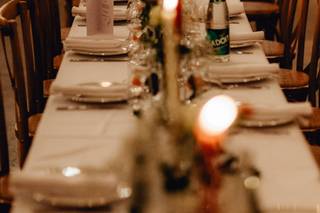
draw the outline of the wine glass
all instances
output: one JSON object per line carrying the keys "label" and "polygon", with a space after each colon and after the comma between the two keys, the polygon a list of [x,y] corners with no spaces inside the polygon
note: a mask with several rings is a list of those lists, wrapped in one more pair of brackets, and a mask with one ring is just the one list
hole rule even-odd
{"label": "wine glass", "polygon": [[189,48],[193,48],[196,45],[203,42],[202,41],[206,39],[206,31],[205,27],[206,19],[207,14],[208,2],[207,0],[186,0],[186,4],[184,14],[184,21],[185,19],[184,25],[185,33],[184,31],[185,42]]}
{"label": "wine glass", "polygon": [[148,99],[150,90],[146,82],[149,76],[151,75],[152,69],[155,63],[155,51],[150,45],[143,43],[139,42],[136,49],[130,52],[129,69],[130,70],[129,75],[130,84],[129,89],[129,102],[134,112],[140,112],[143,107],[143,101]]}

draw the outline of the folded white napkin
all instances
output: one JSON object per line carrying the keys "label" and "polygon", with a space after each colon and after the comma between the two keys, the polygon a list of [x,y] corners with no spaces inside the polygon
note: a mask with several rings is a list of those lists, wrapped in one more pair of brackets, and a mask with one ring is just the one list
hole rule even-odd
{"label": "folded white napkin", "polygon": [[122,39],[116,37],[112,37],[108,38],[105,36],[89,36],[85,37],[68,37],[64,42],[64,47],[66,51],[69,50],[87,51],[90,52],[124,52],[128,44],[128,42]]}
{"label": "folded white napkin", "polygon": [[94,85],[89,85],[92,83],[85,83],[81,84],[71,85],[64,86],[56,85],[52,88],[51,93],[60,93],[67,96],[72,96],[79,95],[91,97],[111,98],[120,99],[127,99],[128,95],[128,85],[126,84],[118,83],[114,83],[113,82],[111,86],[105,86],[105,87]]}
{"label": "folded white napkin", "polygon": [[246,33],[240,33],[232,31],[231,30],[230,36],[230,40],[231,44],[239,44],[247,42],[251,42],[260,41],[264,39],[264,33],[263,31],[259,31]]}
{"label": "folded white napkin", "polygon": [[243,3],[239,0],[227,0],[226,2],[228,7],[229,15],[230,16],[234,16],[242,14],[244,12],[244,8]]}
{"label": "folded white napkin", "polygon": [[73,6],[72,9],[72,15],[74,16],[78,15],[84,17],[86,16],[86,7],[82,6],[84,5],[80,5],[77,7],[78,6]]}
{"label": "folded white napkin", "polygon": [[312,107],[310,103],[308,102],[304,102],[302,103],[288,103],[284,105],[268,105],[270,106],[264,105],[250,105],[248,106],[251,112],[244,116],[245,119],[258,120],[269,120],[286,118],[290,118],[303,117],[310,116],[312,113]]}
{"label": "folded white napkin", "polygon": [[[120,21],[121,20],[126,20],[127,18],[127,7],[125,6],[120,6],[116,5],[118,6],[114,6],[113,12],[114,20]],[[78,7],[74,6],[73,8],[72,6],[72,15],[74,16],[78,15],[82,17],[85,17],[87,12],[87,8],[85,6],[81,5]]]}
{"label": "folded white napkin", "polygon": [[107,200],[114,201],[117,197],[117,191],[118,181],[115,175],[108,173],[96,173],[88,175],[89,174],[82,174],[71,176],[72,173],[76,171],[77,168],[73,168],[69,167],[69,174],[65,167],[66,172],[64,176],[62,171],[55,171],[41,172],[37,171],[27,172],[13,173],[11,177],[11,188],[15,194],[28,195],[35,196],[36,194],[40,194],[47,198],[63,198],[78,199],[93,200],[103,198]]}
{"label": "folded white napkin", "polygon": [[279,65],[277,64],[234,64],[230,63],[224,64],[219,64],[215,63],[215,64],[210,65],[207,71],[204,75],[207,80],[213,79],[214,80],[218,80],[230,78],[243,78],[250,77],[269,76],[273,76],[279,69]]}

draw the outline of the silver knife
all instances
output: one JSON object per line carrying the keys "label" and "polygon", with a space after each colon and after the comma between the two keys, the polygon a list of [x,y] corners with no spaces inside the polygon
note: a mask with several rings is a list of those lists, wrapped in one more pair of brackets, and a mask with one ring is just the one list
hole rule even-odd
{"label": "silver knife", "polygon": [[109,57],[107,58],[72,58],[68,61],[73,62],[112,62],[123,61],[127,61],[130,59],[127,57]]}
{"label": "silver knife", "polygon": [[99,110],[116,109],[120,109],[125,108],[128,106],[125,104],[117,103],[119,104],[113,103],[115,104],[101,105],[97,106],[93,105],[94,106],[82,105],[67,105],[57,106],[56,109],[58,111],[82,111],[95,110]]}

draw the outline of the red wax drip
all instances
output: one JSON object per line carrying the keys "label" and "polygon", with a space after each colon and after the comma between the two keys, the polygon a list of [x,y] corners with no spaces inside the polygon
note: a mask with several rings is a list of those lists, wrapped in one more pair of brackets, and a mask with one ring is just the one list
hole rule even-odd
{"label": "red wax drip", "polygon": [[205,184],[202,185],[200,191],[201,202],[200,203],[200,211],[198,212],[207,213],[218,213],[219,209],[218,199],[221,180],[221,178],[219,170],[217,167],[216,162],[217,157],[222,153],[222,149],[217,149],[211,146],[203,146],[203,144],[202,143],[201,147],[203,155],[203,168],[210,177],[209,176],[210,180],[209,183]]}
{"label": "red wax drip", "polygon": [[178,34],[181,35],[182,31],[182,8],[183,10],[182,6],[182,2],[183,1],[179,0],[178,3],[176,10],[176,14],[177,14],[175,21],[175,27]]}

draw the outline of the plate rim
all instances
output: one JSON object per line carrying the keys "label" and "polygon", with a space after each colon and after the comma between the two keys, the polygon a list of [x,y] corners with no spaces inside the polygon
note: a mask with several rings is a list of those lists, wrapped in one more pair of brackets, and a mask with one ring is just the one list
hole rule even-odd
{"label": "plate rim", "polygon": [[258,41],[253,41],[251,42],[245,42],[237,44],[232,44],[232,42],[230,42],[230,48],[233,49],[248,47],[250,47],[256,44],[257,42]]}
{"label": "plate rim", "polygon": [[217,81],[218,81],[223,84],[230,84],[234,83],[243,84],[252,82],[256,82],[260,81],[265,80],[271,77],[269,74],[264,74],[266,75],[248,76],[244,77],[238,76],[240,77],[223,77],[211,78],[214,80],[209,80],[211,79],[207,77],[203,77],[203,81],[211,83],[210,82],[214,83]]}
{"label": "plate rim", "polygon": [[32,196],[32,199],[37,202],[41,203],[45,205],[56,207],[67,208],[97,208],[106,207],[117,201],[124,201],[130,199],[130,196],[126,198],[119,199],[115,197],[116,196],[107,198],[107,196],[103,196],[95,197],[90,196],[82,198],[81,197],[63,196],[62,195],[56,196],[47,194],[40,192],[34,192]]}
{"label": "plate rim", "polygon": [[128,49],[119,51],[115,51],[105,52],[107,51],[101,52],[103,51],[99,52],[92,52],[84,50],[74,49],[71,50],[71,51],[76,54],[82,55],[93,56],[112,56],[125,55],[129,53]]}
{"label": "plate rim", "polygon": [[239,125],[243,127],[254,128],[258,128],[273,127],[285,125],[290,123],[294,122],[295,118],[294,116],[288,116],[286,117],[269,119],[267,120],[247,119],[243,118],[239,119],[238,124]]}

